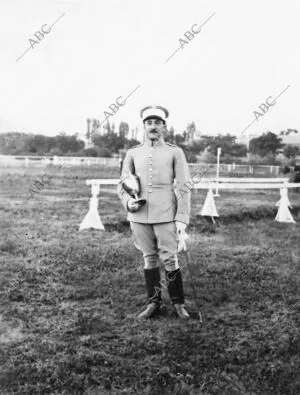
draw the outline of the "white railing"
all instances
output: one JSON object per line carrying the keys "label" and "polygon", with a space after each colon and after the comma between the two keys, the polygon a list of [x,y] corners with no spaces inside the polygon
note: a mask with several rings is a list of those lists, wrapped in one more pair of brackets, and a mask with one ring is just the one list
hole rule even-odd
{"label": "white railing", "polygon": [[[220,163],[219,174],[225,173],[229,175],[235,175],[239,176],[248,175],[265,175],[270,174],[275,175],[279,175],[280,171],[280,166],[266,165],[254,165],[246,164],[240,165],[234,164],[224,164]],[[190,163],[189,166],[191,172],[194,170],[208,169],[208,174],[213,174],[211,173],[217,174],[217,164],[210,164]]]}
{"label": "white railing", "polygon": [[75,166],[86,165],[84,166],[100,165],[114,167],[119,167],[119,158],[86,157],[71,157],[55,156],[51,157],[39,156],[22,156],[0,155],[0,167],[6,167],[4,168],[20,166],[24,167],[41,166],[45,166],[50,164],[57,165],[71,166]]}
{"label": "white railing", "polygon": [[[198,183],[193,183],[192,189],[207,189],[211,188],[226,189],[276,189],[284,187],[289,188],[300,188],[300,183],[288,183],[288,178],[249,178],[245,179],[227,178],[220,178],[218,183],[215,178],[204,178]],[[117,185],[120,180],[118,179],[90,179],[86,181],[86,185],[91,186],[95,185],[99,186],[104,185]]]}
{"label": "white railing", "polygon": [[211,182],[207,181],[209,182],[203,182],[194,185],[194,189],[207,189],[211,188],[214,189],[216,188],[221,189],[228,189],[232,190],[239,189],[273,189],[288,188],[286,189],[293,188],[300,188],[300,184],[294,183],[274,182],[272,181],[268,183],[258,183],[254,182],[250,183],[242,183],[222,182],[224,183]]}
{"label": "white railing", "polygon": [[[250,189],[278,189],[280,194],[281,198],[277,205],[279,208],[275,220],[281,222],[295,222],[289,210],[290,204],[288,197],[288,188],[300,188],[300,183],[289,183],[287,178],[250,178],[246,179],[228,178],[219,177],[218,179],[214,178],[204,178],[198,183],[193,183],[191,189],[204,189],[208,190],[207,196],[200,215],[208,215],[212,217],[218,216],[214,201],[213,189],[241,190]],[[86,185],[91,186],[90,209],[80,225],[80,230],[91,228],[105,230],[105,229],[98,212],[98,197],[101,185],[116,185],[121,181],[118,179],[90,179],[86,181]],[[116,188],[112,191],[116,192]]]}
{"label": "white railing", "polygon": [[270,178],[251,178],[247,177],[241,178],[219,177],[220,178],[214,177],[210,177],[212,178],[204,178],[200,181],[200,185],[202,183],[217,183],[221,185],[224,183],[239,184],[245,184],[254,183],[259,186],[260,189],[261,185],[266,183],[269,184],[275,184],[273,183],[280,184],[285,183],[289,181],[289,178],[282,178],[278,177]]}

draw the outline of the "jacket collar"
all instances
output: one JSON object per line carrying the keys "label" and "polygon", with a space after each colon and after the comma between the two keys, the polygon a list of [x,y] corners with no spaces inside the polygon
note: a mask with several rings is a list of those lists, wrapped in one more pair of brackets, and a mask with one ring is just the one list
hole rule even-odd
{"label": "jacket collar", "polygon": [[151,148],[154,147],[162,146],[166,144],[162,136],[160,139],[152,142],[150,139],[146,139],[145,142],[147,146]]}

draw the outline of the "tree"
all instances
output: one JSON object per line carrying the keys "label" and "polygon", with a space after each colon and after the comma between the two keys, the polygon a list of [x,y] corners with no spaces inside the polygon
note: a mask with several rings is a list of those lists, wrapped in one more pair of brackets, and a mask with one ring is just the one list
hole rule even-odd
{"label": "tree", "polygon": [[129,139],[131,140],[126,140],[126,142],[125,147],[129,149],[130,148],[139,144],[140,144],[140,141],[139,141],[135,139]]}
{"label": "tree", "polygon": [[31,135],[27,135],[24,133],[16,131],[12,132],[5,133],[0,135],[0,153],[3,154],[10,154],[14,155],[23,154],[24,152],[28,152],[28,145],[31,138]]}
{"label": "tree", "polygon": [[282,131],[280,132],[280,136],[283,135],[288,135],[293,133],[297,134],[299,132],[295,129],[287,129],[286,131]]}
{"label": "tree", "polygon": [[109,149],[105,148],[93,147],[95,148],[90,148],[84,149],[80,151],[80,156],[97,157],[111,157],[111,152]]}
{"label": "tree", "polygon": [[229,134],[223,135],[220,134],[216,136],[205,136],[202,145],[203,143],[204,149],[206,145],[208,147],[208,151],[212,153],[213,155],[217,155],[217,151],[220,146],[222,156],[226,155],[237,156],[246,156],[247,152],[247,149],[245,145],[236,143],[236,137]]}
{"label": "tree", "polygon": [[90,126],[92,120],[88,118],[87,119],[87,128],[86,137],[89,141],[91,137]]}
{"label": "tree", "polygon": [[93,119],[92,122],[92,127],[91,136],[93,140],[93,137],[99,133],[100,123],[101,122],[97,119]]}
{"label": "tree", "polygon": [[124,138],[127,137],[127,136],[129,132],[129,127],[128,123],[121,121],[120,125],[119,126],[119,136]]}
{"label": "tree", "polygon": [[105,148],[111,151],[111,152],[118,153],[120,149],[124,149],[124,147],[128,147],[129,148],[132,146],[139,144],[139,141],[138,141],[134,139],[129,140],[125,137],[123,135],[119,135],[111,132],[104,135],[99,135],[95,136],[94,141],[94,145],[97,147],[101,148]]}
{"label": "tree", "polygon": [[183,135],[179,134],[175,134],[174,138],[175,140],[175,144],[179,146],[183,146],[182,145],[185,141],[185,139]]}
{"label": "tree", "polygon": [[60,149],[63,153],[72,152],[76,152],[84,148],[84,143],[82,140],[78,140],[77,135],[75,135],[69,136],[64,133],[60,133],[60,134],[54,137],[55,147]]}
{"label": "tree", "polygon": [[299,154],[300,153],[300,149],[299,146],[291,145],[286,145],[284,148],[284,155],[288,158],[293,158]]}
{"label": "tree", "polygon": [[69,152],[77,152],[84,148],[84,142],[78,138],[78,134],[71,135],[67,135],[63,132],[56,136],[45,136],[40,134],[36,135],[13,132],[14,133],[3,134],[3,145],[0,139],[1,153],[16,155],[26,155],[31,154],[39,155],[52,154],[61,155]]}
{"label": "tree", "polygon": [[164,135],[164,140],[169,143],[174,144],[175,138],[175,131],[172,125],[168,131],[167,129]]}
{"label": "tree", "polygon": [[117,153],[120,148],[123,148],[125,140],[124,136],[123,138],[119,136],[115,133],[110,132],[105,134],[101,136],[100,135],[96,136],[93,140],[95,146],[102,148],[106,148],[112,151]]}
{"label": "tree", "polygon": [[261,136],[257,138],[250,139],[249,150],[252,154],[255,154],[261,156],[265,156],[269,154],[271,154],[275,155],[277,150],[283,147],[284,144],[282,144],[282,139],[275,134],[271,132],[266,132],[268,133],[265,133]]}
{"label": "tree", "polygon": [[55,138],[42,135],[33,135],[29,140],[27,146],[28,152],[31,153],[36,153],[42,156],[45,152],[49,152],[52,148],[54,148],[56,144],[55,142]]}
{"label": "tree", "polygon": [[196,126],[194,121],[192,121],[192,122],[188,124],[186,129],[187,131],[188,141],[193,141],[195,137],[196,131]]}
{"label": "tree", "polygon": [[111,125],[110,124],[108,119],[107,122],[104,122],[103,127],[103,129],[105,129],[107,134],[111,133],[112,131]]}
{"label": "tree", "polygon": [[97,157],[98,152],[97,152],[96,148],[86,148],[88,149],[83,149],[81,152],[81,156],[93,157]]}
{"label": "tree", "polygon": [[187,162],[190,163],[195,163],[197,162],[197,158],[195,154],[193,152],[185,150],[185,154]]}
{"label": "tree", "polygon": [[206,142],[203,140],[194,140],[185,145],[185,149],[189,151],[194,153],[195,154],[199,154],[205,150],[206,146]]}
{"label": "tree", "polygon": [[247,155],[247,146],[244,144],[234,143],[231,149],[230,155],[236,157],[246,157]]}

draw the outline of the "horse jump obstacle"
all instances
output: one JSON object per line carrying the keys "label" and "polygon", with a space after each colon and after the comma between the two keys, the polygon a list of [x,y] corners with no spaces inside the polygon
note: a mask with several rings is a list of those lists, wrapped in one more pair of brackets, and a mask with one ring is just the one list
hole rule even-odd
{"label": "horse jump obstacle", "polygon": [[[288,198],[288,188],[299,188],[300,186],[298,183],[289,183],[287,178],[249,178],[241,179],[220,177],[218,181],[214,178],[204,178],[198,183],[193,183],[193,189],[207,189],[208,193],[200,215],[210,215],[211,217],[218,216],[214,203],[212,192],[213,188],[232,190],[249,189],[279,189],[281,198],[276,205],[279,206],[278,212],[275,220],[279,222],[295,222],[289,210],[290,204]],[[89,211],[80,225],[79,230],[90,228],[105,230],[98,212],[98,197],[101,185],[116,185],[119,183],[119,179],[91,179],[86,181],[86,185],[91,186],[92,197],[90,199],[90,204]],[[284,217],[279,214],[284,213]]]}

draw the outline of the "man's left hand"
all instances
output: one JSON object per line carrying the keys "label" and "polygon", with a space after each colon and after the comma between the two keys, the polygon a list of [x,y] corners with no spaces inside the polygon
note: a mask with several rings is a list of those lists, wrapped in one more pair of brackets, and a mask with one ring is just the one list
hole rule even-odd
{"label": "man's left hand", "polygon": [[182,250],[187,250],[186,243],[187,242],[185,242],[188,237],[188,236],[185,231],[185,230],[187,226],[186,224],[179,221],[175,221],[177,236],[178,243],[177,248],[178,252],[180,252]]}
{"label": "man's left hand", "polygon": [[187,226],[185,223],[179,221],[175,221],[176,228],[176,232],[180,234],[180,233],[184,233]]}

